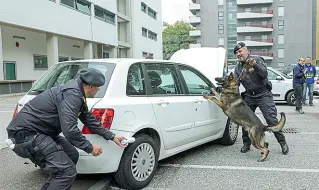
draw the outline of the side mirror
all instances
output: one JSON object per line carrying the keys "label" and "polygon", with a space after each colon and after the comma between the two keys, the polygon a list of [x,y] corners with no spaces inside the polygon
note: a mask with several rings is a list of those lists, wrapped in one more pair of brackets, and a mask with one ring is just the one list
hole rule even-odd
{"label": "side mirror", "polygon": [[217,88],[216,86],[216,91],[219,93],[223,92],[222,91],[222,87],[218,86]]}
{"label": "side mirror", "polygon": [[276,80],[282,80],[284,79],[280,76],[278,76],[277,75]]}

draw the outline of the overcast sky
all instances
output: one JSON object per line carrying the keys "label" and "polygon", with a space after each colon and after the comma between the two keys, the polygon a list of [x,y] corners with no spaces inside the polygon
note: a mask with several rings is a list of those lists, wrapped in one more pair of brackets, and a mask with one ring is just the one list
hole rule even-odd
{"label": "overcast sky", "polygon": [[162,20],[163,22],[167,22],[170,24],[172,24],[179,20],[183,20],[188,21],[191,14],[191,13],[189,10],[189,3],[191,3],[191,0],[162,0],[162,13],[163,15]]}

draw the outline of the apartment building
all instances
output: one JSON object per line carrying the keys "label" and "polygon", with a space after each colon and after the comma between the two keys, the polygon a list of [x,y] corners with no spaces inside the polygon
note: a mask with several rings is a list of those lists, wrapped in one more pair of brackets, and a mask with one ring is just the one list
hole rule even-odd
{"label": "apartment building", "polygon": [[145,0],[35,0],[22,1],[16,0],[7,0],[1,3],[0,12],[0,80],[36,80],[53,64],[60,61],[84,59],[107,58],[142,58],[147,55],[151,55],[155,58],[162,59],[162,19],[161,1]]}
{"label": "apartment building", "polygon": [[297,62],[297,58],[309,56],[316,60],[316,20],[317,0],[223,0],[192,0],[189,6],[190,10],[193,14],[190,18],[190,23],[194,28],[189,35],[196,39],[196,44],[191,44],[189,48],[200,47],[216,47],[221,46],[227,48],[228,52],[228,62],[234,62],[236,58],[233,53],[233,49],[236,44],[241,41],[247,45],[251,54],[261,56],[265,59],[269,66],[275,67],[279,67]]}

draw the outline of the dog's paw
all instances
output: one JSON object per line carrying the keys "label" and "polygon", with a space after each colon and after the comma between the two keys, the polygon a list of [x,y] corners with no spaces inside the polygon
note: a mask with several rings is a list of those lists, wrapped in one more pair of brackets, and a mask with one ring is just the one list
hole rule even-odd
{"label": "dog's paw", "polygon": [[209,99],[209,96],[207,94],[203,94],[203,98],[208,99]]}

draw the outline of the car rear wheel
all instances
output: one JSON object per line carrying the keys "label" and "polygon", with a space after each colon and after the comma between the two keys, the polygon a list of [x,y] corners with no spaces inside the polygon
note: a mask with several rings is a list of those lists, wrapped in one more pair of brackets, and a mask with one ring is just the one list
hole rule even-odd
{"label": "car rear wheel", "polygon": [[285,101],[287,101],[289,105],[294,106],[296,101],[296,97],[294,91],[290,91],[292,92],[289,92],[287,96],[287,100]]}
{"label": "car rear wheel", "polygon": [[230,118],[228,118],[225,129],[223,136],[220,140],[219,142],[223,145],[230,146],[228,145],[232,145],[236,142],[238,134],[238,130],[239,126],[233,122]]}
{"label": "car rear wheel", "polygon": [[145,187],[149,184],[153,177],[155,173],[157,167],[159,154],[159,149],[156,145],[154,139],[149,136],[145,134],[140,134],[135,137],[135,142],[131,144],[124,150],[118,170],[114,175],[116,182],[122,187],[126,189],[141,189]]}

